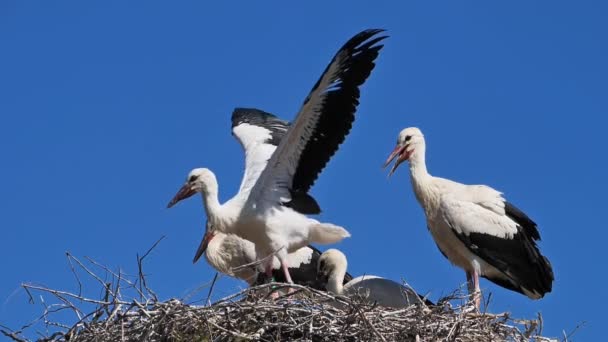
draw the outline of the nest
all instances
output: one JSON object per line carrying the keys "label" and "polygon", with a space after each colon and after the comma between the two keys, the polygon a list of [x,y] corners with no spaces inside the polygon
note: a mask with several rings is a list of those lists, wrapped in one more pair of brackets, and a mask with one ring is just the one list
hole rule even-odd
{"label": "nest", "polygon": [[[293,340],[326,341],[548,341],[551,339],[540,336],[541,319],[519,320],[511,318],[508,313],[498,314],[476,313],[470,303],[464,301],[462,306],[452,307],[451,302],[463,300],[455,295],[442,301],[438,305],[428,306],[422,303],[402,309],[391,309],[369,304],[360,297],[351,298],[336,296],[298,285],[272,283],[249,288],[210,305],[200,306],[187,304],[175,299],[162,302],[151,299],[143,303],[136,300],[126,302],[118,300],[100,304],[96,309],[72,326],[61,325],[64,329],[38,340],[43,341],[231,341],[236,340],[277,341]],[[268,293],[271,287],[275,290],[289,287],[297,290],[289,295],[283,295],[277,299],[271,299]],[[19,336],[20,332],[3,332],[15,341],[30,341]]]}
{"label": "nest", "polygon": [[[427,305],[423,302],[401,309],[392,309],[371,304],[361,296],[350,297],[336,296],[303,286],[274,283],[261,285],[245,289],[211,304],[209,300],[215,280],[211,284],[205,305],[174,299],[161,302],[148,286],[142,270],[142,261],[148,253],[138,259],[139,275],[131,278],[119,271],[115,272],[89,259],[88,266],[68,253],[68,260],[78,282],[78,292],[61,291],[30,284],[23,284],[32,302],[36,291],[42,299],[46,295],[54,298],[54,302],[43,300],[45,311],[37,320],[17,330],[0,325],[0,332],[14,341],[24,342],[31,341],[25,334],[39,323],[47,327],[43,333],[38,329],[38,341],[242,341],[246,340],[265,341],[282,341],[293,340],[318,341],[551,341],[542,335],[542,317],[526,320],[513,319],[508,313],[498,314],[478,313],[460,290],[441,300],[435,305]],[[82,295],[82,284],[76,268],[101,284],[102,290],[99,300]],[[52,320],[58,312],[66,310],[76,315],[78,321],[68,324]],[[104,277],[98,276],[92,269],[92,265],[105,273]],[[282,293],[278,298],[272,298],[276,293]]]}

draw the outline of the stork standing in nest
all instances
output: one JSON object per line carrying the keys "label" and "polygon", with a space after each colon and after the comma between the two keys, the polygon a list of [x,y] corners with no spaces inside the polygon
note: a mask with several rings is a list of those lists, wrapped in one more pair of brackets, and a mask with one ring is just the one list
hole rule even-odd
{"label": "stork standing in nest", "polygon": [[[384,30],[366,30],[354,36],[338,51],[307,97],[295,120],[289,127],[276,147],[272,146],[273,133],[281,130],[281,126],[274,130],[272,123],[277,119],[266,115],[242,115],[243,111],[236,111],[233,115],[233,133],[245,149],[246,163],[244,176],[238,193],[224,204],[220,204],[218,198],[218,184],[214,173],[204,167],[190,172],[187,181],[174,197],[169,206],[198,192],[203,194],[204,204],[211,226],[220,232],[237,235],[254,243],[257,258],[261,259],[273,253],[278,257],[287,282],[293,282],[288,270],[287,254],[312,243],[328,244],[337,242],[350,235],[346,229],[330,223],[322,223],[306,216],[293,207],[306,208],[308,212],[319,211],[317,203],[306,193],[350,130],[359,100],[359,88],[365,81],[375,66],[374,62],[383,45],[377,44],[387,36],[377,36]],[[272,275],[272,257],[266,261],[265,273]]]}
{"label": "stork standing in nest", "polygon": [[425,159],[426,146],[424,136],[418,128],[410,127],[401,131],[398,137],[397,145],[386,161],[384,167],[396,159],[389,176],[405,161],[409,161],[411,181],[415,195],[426,215],[428,228],[441,253],[457,266],[465,270],[470,292],[478,309],[480,305],[479,276],[485,277],[500,286],[523,294],[532,299],[540,299],[551,290],[554,277],[551,265],[548,259],[540,253],[536,242],[541,238],[536,224],[523,212],[506,200],[499,191],[484,185],[467,185],[430,175],[427,170]]}

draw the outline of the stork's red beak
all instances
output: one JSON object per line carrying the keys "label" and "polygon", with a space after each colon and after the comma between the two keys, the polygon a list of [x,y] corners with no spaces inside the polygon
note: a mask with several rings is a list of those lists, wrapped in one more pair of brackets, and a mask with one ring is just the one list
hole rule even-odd
{"label": "stork's red beak", "polygon": [[385,162],[382,168],[386,168],[396,157],[395,163],[391,169],[388,176],[390,177],[395,171],[402,162],[408,160],[413,150],[409,151],[410,152],[406,151],[407,145],[397,145],[391,153]]}
{"label": "stork's red beak", "polygon": [[196,263],[198,260],[206,250],[210,241],[212,240],[215,235],[215,233],[207,230],[197,250],[193,259],[193,263]]}
{"label": "stork's red beak", "polygon": [[185,185],[180,188],[180,189],[169,203],[168,202],[167,208],[170,208],[182,200],[188,198],[192,196],[197,192],[192,187],[192,186],[187,183]]}

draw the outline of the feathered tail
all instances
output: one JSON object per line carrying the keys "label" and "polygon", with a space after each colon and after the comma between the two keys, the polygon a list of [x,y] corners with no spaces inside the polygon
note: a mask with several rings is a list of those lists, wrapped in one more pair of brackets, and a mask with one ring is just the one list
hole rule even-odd
{"label": "feathered tail", "polygon": [[347,230],[342,227],[333,224],[327,223],[318,223],[310,226],[310,240],[312,243],[325,244],[330,244],[338,242],[345,238],[352,236]]}

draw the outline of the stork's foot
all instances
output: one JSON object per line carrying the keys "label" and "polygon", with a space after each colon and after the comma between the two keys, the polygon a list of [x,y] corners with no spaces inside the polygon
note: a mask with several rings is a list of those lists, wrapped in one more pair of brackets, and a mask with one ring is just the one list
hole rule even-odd
{"label": "stork's foot", "polygon": [[472,301],[468,301],[465,306],[462,307],[462,313],[468,315],[472,314],[477,315],[479,314],[479,311]]}
{"label": "stork's foot", "polygon": [[480,313],[481,301],[481,292],[474,292],[469,295],[468,300],[464,308],[463,309],[464,312],[471,312]]}

